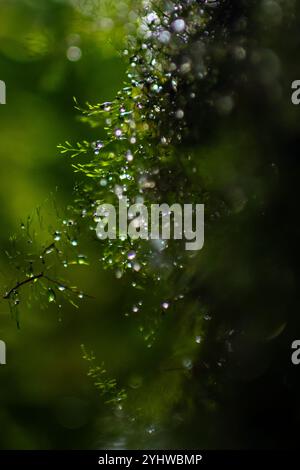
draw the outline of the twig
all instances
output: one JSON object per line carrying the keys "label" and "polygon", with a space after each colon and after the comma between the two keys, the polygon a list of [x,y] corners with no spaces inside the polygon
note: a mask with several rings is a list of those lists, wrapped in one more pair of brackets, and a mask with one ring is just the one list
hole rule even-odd
{"label": "twig", "polygon": [[87,294],[83,293],[76,288],[73,288],[65,284],[54,279],[49,278],[49,277],[42,272],[40,273],[32,276],[20,282],[19,282],[12,288],[3,296],[3,299],[9,299],[14,292],[21,287],[38,279],[42,278],[58,286],[62,286],[63,287],[74,294],[80,294],[84,297],[89,298],[95,298]]}
{"label": "twig", "polygon": [[87,294],[83,293],[76,288],[73,288],[65,284],[54,279],[52,279],[45,275],[43,275],[43,278],[54,284],[58,286],[60,286],[73,293],[74,294],[81,294],[85,297],[90,298],[95,298]]}
{"label": "twig", "polygon": [[41,278],[44,277],[44,272],[43,274],[42,272],[38,274],[19,282],[12,288],[2,297],[5,299],[9,299],[14,292],[19,288],[22,286],[35,281],[36,280]]}

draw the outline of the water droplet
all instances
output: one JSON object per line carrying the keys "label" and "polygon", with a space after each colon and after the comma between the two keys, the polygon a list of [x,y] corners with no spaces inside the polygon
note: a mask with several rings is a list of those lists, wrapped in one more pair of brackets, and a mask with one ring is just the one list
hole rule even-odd
{"label": "water droplet", "polygon": [[171,38],[171,35],[169,31],[165,30],[161,31],[158,37],[158,40],[163,44],[168,44]]}
{"label": "water droplet", "polygon": [[82,52],[80,48],[76,46],[72,46],[67,49],[67,57],[69,61],[75,62],[80,60],[82,56]]}
{"label": "water droplet", "polygon": [[200,344],[202,339],[201,336],[197,335],[195,338],[196,343]]}
{"label": "water droplet", "polygon": [[128,260],[133,260],[136,256],[136,252],[134,251],[130,251],[127,256]]}
{"label": "water droplet", "polygon": [[60,241],[61,237],[61,233],[57,231],[54,233],[54,240],[56,241]]}
{"label": "water droplet", "polygon": [[141,265],[137,262],[136,261],[133,265],[133,267],[134,271],[139,272],[141,269]]}
{"label": "water droplet", "polygon": [[119,138],[122,136],[122,130],[118,128],[118,129],[115,130],[115,135],[118,139]]}
{"label": "water droplet", "polygon": [[61,286],[58,286],[58,290],[62,292],[67,288],[63,285],[59,285]]}
{"label": "water droplet", "polygon": [[81,254],[79,254],[78,257],[78,264],[81,265],[87,265],[89,264],[87,260],[87,257],[85,255]]}
{"label": "water droplet", "polygon": [[99,150],[103,148],[104,147],[104,143],[102,141],[98,140],[95,144],[95,149],[98,149]]}
{"label": "water droplet", "polygon": [[167,310],[168,309],[170,305],[169,302],[163,302],[161,305],[163,309]]}
{"label": "water droplet", "polygon": [[183,359],[182,363],[184,368],[189,369],[187,370],[191,370],[193,366],[192,360],[190,358],[187,358]]}
{"label": "water droplet", "polygon": [[177,110],[175,115],[177,119],[183,119],[184,115],[184,111],[180,109],[178,110]]}
{"label": "water droplet", "polygon": [[152,434],[156,432],[156,429],[154,425],[150,425],[152,426],[149,426],[146,430],[147,433],[151,435]]}
{"label": "water droplet", "polygon": [[78,241],[74,239],[71,241],[71,245],[75,247],[78,246]]}
{"label": "water droplet", "polygon": [[173,30],[177,33],[181,33],[185,30],[186,26],[185,21],[182,19],[176,19],[171,25]]}
{"label": "water droplet", "polygon": [[158,18],[157,14],[154,12],[152,12],[148,14],[146,18],[147,22],[150,23],[151,23],[157,20]]}
{"label": "water droplet", "polygon": [[132,153],[129,149],[126,154],[126,158],[128,162],[129,162],[133,161],[133,157],[134,158]]}
{"label": "water droplet", "polygon": [[48,289],[48,299],[49,303],[52,303],[56,301],[56,295],[54,291],[52,289]]}
{"label": "water droplet", "polygon": [[116,269],[115,275],[117,279],[121,279],[123,275],[123,273],[119,268],[117,271]]}
{"label": "water droplet", "polygon": [[102,104],[104,111],[109,112],[111,109],[111,104],[113,103],[109,102],[106,102]]}

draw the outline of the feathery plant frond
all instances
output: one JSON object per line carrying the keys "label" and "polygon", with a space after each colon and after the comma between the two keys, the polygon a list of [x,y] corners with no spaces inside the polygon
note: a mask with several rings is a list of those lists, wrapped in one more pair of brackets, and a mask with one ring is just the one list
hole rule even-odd
{"label": "feathery plant frond", "polygon": [[114,406],[119,405],[127,398],[127,394],[125,389],[119,389],[116,380],[108,377],[107,372],[103,362],[101,365],[97,365],[95,356],[93,352],[87,352],[87,351],[84,345],[81,345],[83,355],[83,359],[89,364],[89,367],[87,375],[92,379],[95,387],[99,392],[104,399],[106,404],[110,404]]}

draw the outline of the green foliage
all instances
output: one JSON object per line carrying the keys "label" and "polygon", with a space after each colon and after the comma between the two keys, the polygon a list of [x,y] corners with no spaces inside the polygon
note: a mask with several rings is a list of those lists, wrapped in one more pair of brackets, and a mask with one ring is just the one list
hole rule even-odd
{"label": "green foliage", "polygon": [[94,385],[99,392],[100,396],[104,398],[106,404],[110,404],[115,406],[120,404],[127,398],[127,394],[125,389],[120,389],[118,388],[116,380],[108,377],[107,372],[103,362],[100,366],[96,364],[96,357],[92,352],[88,353],[84,345],[82,345],[83,359],[87,361],[89,365],[88,375],[93,381]]}
{"label": "green foliage", "polygon": [[9,301],[11,311],[19,327],[20,323],[19,309],[21,300],[26,298],[29,302],[40,301],[42,307],[50,303],[56,303],[61,309],[60,298],[63,298],[78,308],[78,301],[89,296],[62,278],[64,269],[76,265],[83,266],[89,264],[87,257],[78,251],[78,235],[79,231],[78,224],[72,219],[60,219],[56,212],[57,223],[61,225],[45,229],[40,207],[34,216],[29,216],[25,223],[21,223],[20,233],[11,237],[10,242],[10,247],[6,252],[10,264],[16,273],[16,277],[2,297]]}

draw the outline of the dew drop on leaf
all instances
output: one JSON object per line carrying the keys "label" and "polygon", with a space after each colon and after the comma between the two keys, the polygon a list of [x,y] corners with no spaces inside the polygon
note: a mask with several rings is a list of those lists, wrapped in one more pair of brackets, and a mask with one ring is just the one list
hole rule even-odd
{"label": "dew drop on leaf", "polygon": [[48,299],[49,303],[52,303],[56,301],[56,295],[54,291],[52,291],[54,290],[50,288],[48,291]]}
{"label": "dew drop on leaf", "polygon": [[61,237],[61,233],[57,231],[54,233],[54,240],[56,241],[60,241]]}

